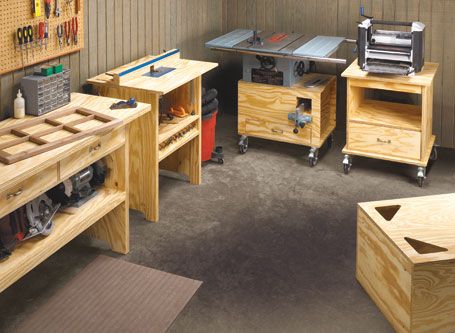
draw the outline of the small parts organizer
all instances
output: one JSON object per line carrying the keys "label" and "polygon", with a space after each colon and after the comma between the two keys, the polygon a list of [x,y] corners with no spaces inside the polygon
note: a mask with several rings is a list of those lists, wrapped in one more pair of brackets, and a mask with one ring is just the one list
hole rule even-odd
{"label": "small parts organizer", "polygon": [[0,40],[0,75],[53,59],[71,53],[81,50],[84,46],[84,0],[29,0],[27,1],[0,1],[0,23],[1,27]]}

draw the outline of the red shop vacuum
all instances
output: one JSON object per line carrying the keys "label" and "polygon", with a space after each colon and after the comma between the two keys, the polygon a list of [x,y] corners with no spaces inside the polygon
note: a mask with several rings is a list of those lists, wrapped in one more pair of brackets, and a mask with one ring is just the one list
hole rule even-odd
{"label": "red shop vacuum", "polygon": [[216,123],[219,103],[217,97],[218,93],[216,89],[211,89],[207,91],[203,88],[202,95],[202,161],[215,161],[221,164],[225,163],[224,162],[224,156],[222,147],[220,146],[215,147],[216,129]]}

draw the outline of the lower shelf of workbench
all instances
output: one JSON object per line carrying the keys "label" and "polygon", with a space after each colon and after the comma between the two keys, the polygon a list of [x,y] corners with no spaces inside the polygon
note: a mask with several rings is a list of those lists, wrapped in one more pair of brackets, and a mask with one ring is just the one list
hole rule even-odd
{"label": "lower shelf of workbench", "polygon": [[[111,212],[116,214],[115,209],[126,202],[126,192],[121,191],[109,188],[101,188],[97,190],[97,195],[82,206],[76,210],[74,214],[57,213],[53,220],[53,231],[49,236],[45,237],[38,236],[19,245],[8,259],[0,263],[0,292],[4,290],[24,275],[33,269],[50,256],[101,219]],[[111,221],[108,228],[103,230],[113,234],[112,239],[122,234],[116,232],[118,229],[128,227],[117,221]]]}

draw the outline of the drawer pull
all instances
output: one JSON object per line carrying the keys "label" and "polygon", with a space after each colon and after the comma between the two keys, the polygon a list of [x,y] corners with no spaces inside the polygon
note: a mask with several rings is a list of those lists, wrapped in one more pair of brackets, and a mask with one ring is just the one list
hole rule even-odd
{"label": "drawer pull", "polygon": [[16,197],[22,194],[23,193],[23,189],[19,189],[19,190],[13,193],[8,193],[6,197],[7,197],[7,201],[8,200],[12,198]]}
{"label": "drawer pull", "polygon": [[393,142],[390,140],[385,140],[378,138],[377,137],[377,142],[386,144],[390,144]]}
{"label": "drawer pull", "polygon": [[283,134],[283,130],[277,129],[272,129],[271,131],[274,133]]}
{"label": "drawer pull", "polygon": [[90,154],[91,153],[95,151],[99,151],[97,150],[101,149],[101,145],[100,143],[94,147],[90,147],[89,150]]}

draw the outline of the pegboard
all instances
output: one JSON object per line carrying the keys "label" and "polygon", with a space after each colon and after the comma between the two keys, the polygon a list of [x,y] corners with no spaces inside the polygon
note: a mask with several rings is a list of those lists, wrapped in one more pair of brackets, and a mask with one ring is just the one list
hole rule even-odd
{"label": "pegboard", "polygon": [[[45,12],[44,0],[39,0],[41,3],[41,17],[34,17],[32,10],[32,6],[33,0],[0,0],[0,74],[14,71],[40,63],[71,53],[81,50],[84,46],[84,0],[59,0],[61,13],[59,18],[55,14],[55,10],[56,0],[51,0],[51,13],[49,19],[46,19]],[[71,41],[68,47],[65,36],[65,28],[63,31],[63,44],[60,48],[57,32],[57,26],[71,20],[76,16],[78,20],[78,40],[77,44],[74,43],[72,33],[70,37]],[[30,24],[33,28],[34,32],[33,41],[33,53],[30,42],[28,45],[28,60],[27,57],[27,52],[23,50],[24,62],[24,66],[22,63],[22,54],[19,47],[16,46],[17,42],[16,34],[19,27],[29,26]],[[38,39],[38,23],[48,21],[49,27],[49,35],[47,49],[43,43],[41,48]],[[76,9],[77,1],[79,2],[79,11],[76,15]]]}

